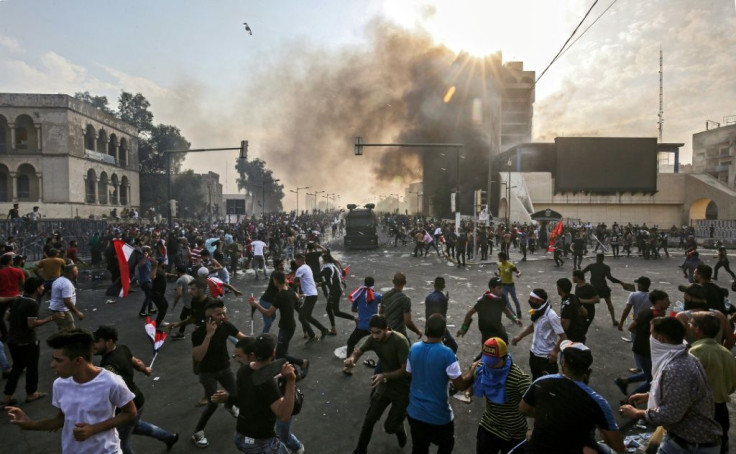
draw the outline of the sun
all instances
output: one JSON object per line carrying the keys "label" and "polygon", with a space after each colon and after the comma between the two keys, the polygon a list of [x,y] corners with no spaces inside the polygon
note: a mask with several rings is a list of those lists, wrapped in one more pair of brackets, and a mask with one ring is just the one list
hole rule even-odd
{"label": "sun", "polygon": [[457,53],[465,52],[475,57],[484,57],[502,50],[505,55],[523,58],[534,52],[539,45],[549,39],[550,23],[556,21],[564,11],[554,2],[547,0],[518,0],[512,1],[494,0],[385,0],[383,6],[384,16],[408,29],[421,29],[428,33],[436,43],[443,45]]}

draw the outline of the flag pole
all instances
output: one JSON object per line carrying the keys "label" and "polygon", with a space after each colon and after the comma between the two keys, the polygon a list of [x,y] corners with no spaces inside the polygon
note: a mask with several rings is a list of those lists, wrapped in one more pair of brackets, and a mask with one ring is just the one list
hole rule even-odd
{"label": "flag pole", "polygon": [[153,368],[152,367],[157,357],[158,353],[158,351],[156,351],[149,366],[149,368]]}

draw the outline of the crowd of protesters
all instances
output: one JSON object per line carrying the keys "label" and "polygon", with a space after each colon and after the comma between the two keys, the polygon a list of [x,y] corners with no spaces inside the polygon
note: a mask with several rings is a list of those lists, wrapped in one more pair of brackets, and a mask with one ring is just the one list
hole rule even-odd
{"label": "crowd of protesters", "polygon": [[[464,222],[456,232],[451,222],[386,215],[382,220],[394,243],[412,241],[416,257],[433,253],[451,258],[462,268],[468,259],[487,261],[497,246],[498,270],[467,315],[456,336],[465,336],[476,317],[481,336],[473,363],[463,371],[456,355],[458,347],[446,323],[448,300],[443,276],[438,276],[425,302],[424,330],[412,320],[411,300],[403,291],[408,281],[402,272],[394,274],[391,290],[381,295],[372,276],[348,295],[352,313],[339,308],[346,269],[319,241],[330,230],[334,235],[344,227],[334,213],[300,215],[282,213],[233,225],[181,223],[170,229],[163,225],[120,225],[91,236],[91,265],[106,264],[113,281],[110,303],[114,304],[122,272],[114,240],[118,239],[134,248],[126,265],[141,291],[141,318],[158,313],[153,327],[182,340],[187,324],[196,326],[191,335],[193,366],[203,388],[202,413],[190,437],[196,447],[210,446],[204,430],[220,403],[237,419],[235,445],[240,451],[256,453],[304,453],[305,447],[290,427],[300,402],[297,381],[308,378],[309,360],[289,354],[289,344],[300,326],[307,344],[336,334],[335,317],[355,322],[342,373],[349,376],[360,355],[371,350],[379,357],[372,379],[370,401],[354,452],[365,454],[375,425],[390,406],[384,428],[402,448],[411,438],[414,453],[426,453],[434,443],[442,454],[454,451],[454,418],[447,390],[481,398],[487,405],[478,423],[477,453],[624,452],[624,439],[609,403],[588,386],[594,354],[585,344],[598,301],[606,299],[614,327],[631,330],[638,374],[615,379],[626,399],[617,410],[625,418],[639,418],[668,429],[659,452],[728,452],[728,395],[736,390],[736,361],[731,353],[734,316],[722,289],[712,282],[713,269],[703,263],[688,263],[698,248],[686,228],[663,232],[645,226],[567,226],[552,244],[561,267],[568,255],[606,250],[619,246],[628,257],[633,246],[645,260],[667,255],[668,240],[676,233],[688,255],[682,271],[692,284],[680,287],[685,303],[675,318],[666,317],[670,298],[642,275],[619,322],[614,316],[606,280],[620,284],[601,257],[582,271],[575,260],[571,277],[557,279],[554,289],[534,288],[528,296],[530,323],[511,340],[502,323],[503,316],[522,326],[524,316],[513,281],[522,271],[509,261],[509,252],[530,253],[548,249],[549,231],[528,225],[478,227]],[[35,278],[22,271],[6,271],[0,302],[10,313],[9,342],[13,364],[0,354],[0,365],[9,376],[3,400],[12,423],[29,430],[62,430],[62,452],[132,452],[130,434],[154,437],[171,449],[180,436],[140,419],[143,397],[133,380],[133,371],[152,372],[122,344],[114,327],[102,326],[92,333],[75,328],[73,320],[85,317],[76,307],[75,281],[78,256],[72,242],[64,249],[60,234],[52,236]],[[37,390],[38,348],[33,328],[52,321],[60,330],[46,341],[54,351],[55,384],[52,403],[60,414],[47,420],[32,420],[15,405],[14,390],[25,369],[27,402],[47,396]],[[252,309],[263,314],[263,333],[248,335],[228,320],[226,302],[241,293],[228,280],[250,266],[269,280],[265,294],[248,299]],[[165,324],[167,278],[176,279],[174,309],[179,301],[183,307],[177,323]],[[510,348],[532,335],[528,369],[513,360]],[[322,289],[331,326],[323,326],[312,314]],[[54,309],[48,318],[39,318],[39,306],[48,285]],[[96,383],[101,390],[83,404],[78,397],[86,383]],[[102,365],[112,364],[118,375],[103,372],[92,364],[92,353],[102,356]],[[235,343],[235,355],[242,366],[235,375],[230,368],[228,342]],[[0,274],[15,262],[10,243],[0,261]],[[80,424],[75,415],[94,410],[96,421]],[[551,307],[552,293],[561,297],[560,315]],[[719,252],[718,265],[730,273],[726,255]],[[277,310],[279,315],[277,336],[270,335]],[[629,383],[642,382],[633,395],[628,393]],[[415,333],[421,341],[411,344],[408,331]],[[596,442],[596,428],[606,445]],[[689,356],[682,341],[693,347]]]}

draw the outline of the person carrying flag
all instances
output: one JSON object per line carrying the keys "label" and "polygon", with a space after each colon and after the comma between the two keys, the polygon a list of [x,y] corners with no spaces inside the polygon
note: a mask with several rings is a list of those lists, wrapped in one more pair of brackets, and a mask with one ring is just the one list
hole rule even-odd
{"label": "person carrying flag", "polygon": [[209,269],[205,267],[200,267],[197,272],[198,277],[205,279],[211,296],[216,299],[221,299],[224,295],[224,289],[228,289],[236,295],[234,296],[239,296],[243,294],[231,285],[223,281],[214,275],[210,275]]}
{"label": "person carrying flag", "polygon": [[[383,298],[381,293],[375,291],[373,287],[375,283],[374,278],[369,276],[364,279],[364,285],[359,287],[349,294],[348,299],[352,305],[352,312],[357,312],[356,326],[348,339],[346,353],[348,357],[354,352],[355,348],[359,341],[370,334],[370,318],[378,313],[378,308]],[[352,375],[352,366],[345,365],[342,372],[347,375]]]}
{"label": "person carrying flag", "polygon": [[133,355],[128,347],[124,345],[117,345],[118,337],[118,331],[114,326],[99,326],[94,333],[93,354],[102,356],[100,367],[118,375],[123,379],[129,390],[135,394],[133,401],[137,409],[137,417],[132,421],[117,427],[120,438],[121,449],[124,454],[130,454],[135,453],[130,444],[130,434],[150,436],[166,444],[168,450],[178,441],[180,435],[168,431],[141,419],[145,397],[134,381],[134,371],[136,370],[150,376],[153,368],[147,366],[139,359]]}

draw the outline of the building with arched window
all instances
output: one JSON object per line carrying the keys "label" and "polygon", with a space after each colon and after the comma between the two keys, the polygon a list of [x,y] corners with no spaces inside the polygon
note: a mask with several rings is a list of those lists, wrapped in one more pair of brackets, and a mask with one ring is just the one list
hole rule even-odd
{"label": "building with arched window", "polygon": [[53,218],[87,217],[109,215],[112,209],[138,208],[140,199],[136,128],[88,104],[66,95],[26,94],[0,93],[0,213],[7,213],[14,203],[19,203],[22,216],[38,206],[43,216]]}

